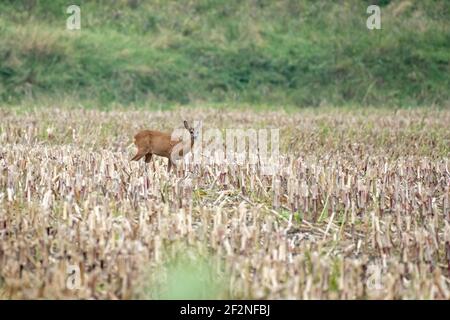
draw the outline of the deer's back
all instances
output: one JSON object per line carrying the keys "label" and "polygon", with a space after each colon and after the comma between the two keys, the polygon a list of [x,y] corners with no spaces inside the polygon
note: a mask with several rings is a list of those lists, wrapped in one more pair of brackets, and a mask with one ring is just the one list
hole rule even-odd
{"label": "deer's back", "polygon": [[174,145],[180,141],[172,141],[169,134],[151,130],[143,130],[134,136],[136,146],[141,150],[143,150],[147,153],[151,153],[162,156],[168,157]]}

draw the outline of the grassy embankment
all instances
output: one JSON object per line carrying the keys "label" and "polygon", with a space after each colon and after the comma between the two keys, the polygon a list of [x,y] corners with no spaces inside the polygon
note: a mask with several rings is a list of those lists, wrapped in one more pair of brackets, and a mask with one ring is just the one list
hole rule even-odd
{"label": "grassy embankment", "polygon": [[47,1],[3,1],[0,5],[0,104],[5,105],[81,105],[89,107],[109,107],[113,105],[137,105],[166,106],[177,104],[199,105],[204,104],[295,106],[341,105],[409,106],[426,105],[448,106],[450,81],[450,4],[446,1],[382,1],[382,30],[367,30],[366,25],[368,1],[346,1],[340,4],[327,1],[216,1],[208,0],[175,2],[171,1],[71,1],[81,5],[82,30],[66,31],[66,0]]}

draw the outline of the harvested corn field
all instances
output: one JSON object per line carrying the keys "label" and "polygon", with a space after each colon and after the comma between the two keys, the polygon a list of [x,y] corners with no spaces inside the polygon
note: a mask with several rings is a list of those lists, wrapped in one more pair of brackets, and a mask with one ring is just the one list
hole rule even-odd
{"label": "harvested corn field", "polygon": [[[0,109],[0,298],[38,298],[149,299],[167,298],[350,299],[450,299],[450,226],[449,197],[450,111],[444,110],[306,109],[298,112],[203,109],[175,109],[170,111],[58,109]],[[279,129],[279,155],[277,171],[273,175],[262,174],[259,165],[194,163],[187,158],[173,171],[167,172],[167,159],[155,156],[150,163],[129,161],[134,154],[133,135],[141,129],[153,129],[169,132],[182,126],[184,121],[202,120],[203,129]]]}

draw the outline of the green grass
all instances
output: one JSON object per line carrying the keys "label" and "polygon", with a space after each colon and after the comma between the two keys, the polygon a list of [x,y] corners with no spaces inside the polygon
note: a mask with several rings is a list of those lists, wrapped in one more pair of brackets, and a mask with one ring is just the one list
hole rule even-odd
{"label": "green grass", "polygon": [[0,103],[17,104],[25,101],[58,103],[64,99],[90,107],[109,107],[113,104],[166,106],[176,104],[227,103],[307,106],[330,105],[418,106],[423,105],[448,106],[450,81],[450,3],[446,1],[378,1],[382,7],[382,30],[368,30],[365,25],[367,17],[366,9],[370,1],[354,0],[337,3],[326,1],[220,1],[216,0],[178,1],[72,1],[81,6],[81,31],[65,30],[67,2],[62,0],[34,1],[2,1],[0,5]]}

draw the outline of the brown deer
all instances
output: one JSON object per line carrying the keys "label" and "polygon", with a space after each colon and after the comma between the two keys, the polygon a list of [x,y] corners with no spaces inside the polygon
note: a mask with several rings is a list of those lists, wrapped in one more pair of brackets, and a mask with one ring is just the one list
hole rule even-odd
{"label": "brown deer", "polygon": [[[138,149],[137,154],[130,160],[137,161],[145,156],[145,163],[150,163],[153,154],[168,158],[168,173],[172,166],[176,169],[175,163],[172,161],[171,154],[175,147],[180,150],[178,153],[180,157],[184,156],[182,148],[183,144],[181,139],[173,140],[172,139],[170,134],[149,130],[142,130],[134,136],[135,141],[134,142]],[[191,150],[197,137],[197,130],[189,126],[185,119],[184,124],[185,128],[189,131],[191,142],[186,154]]]}

